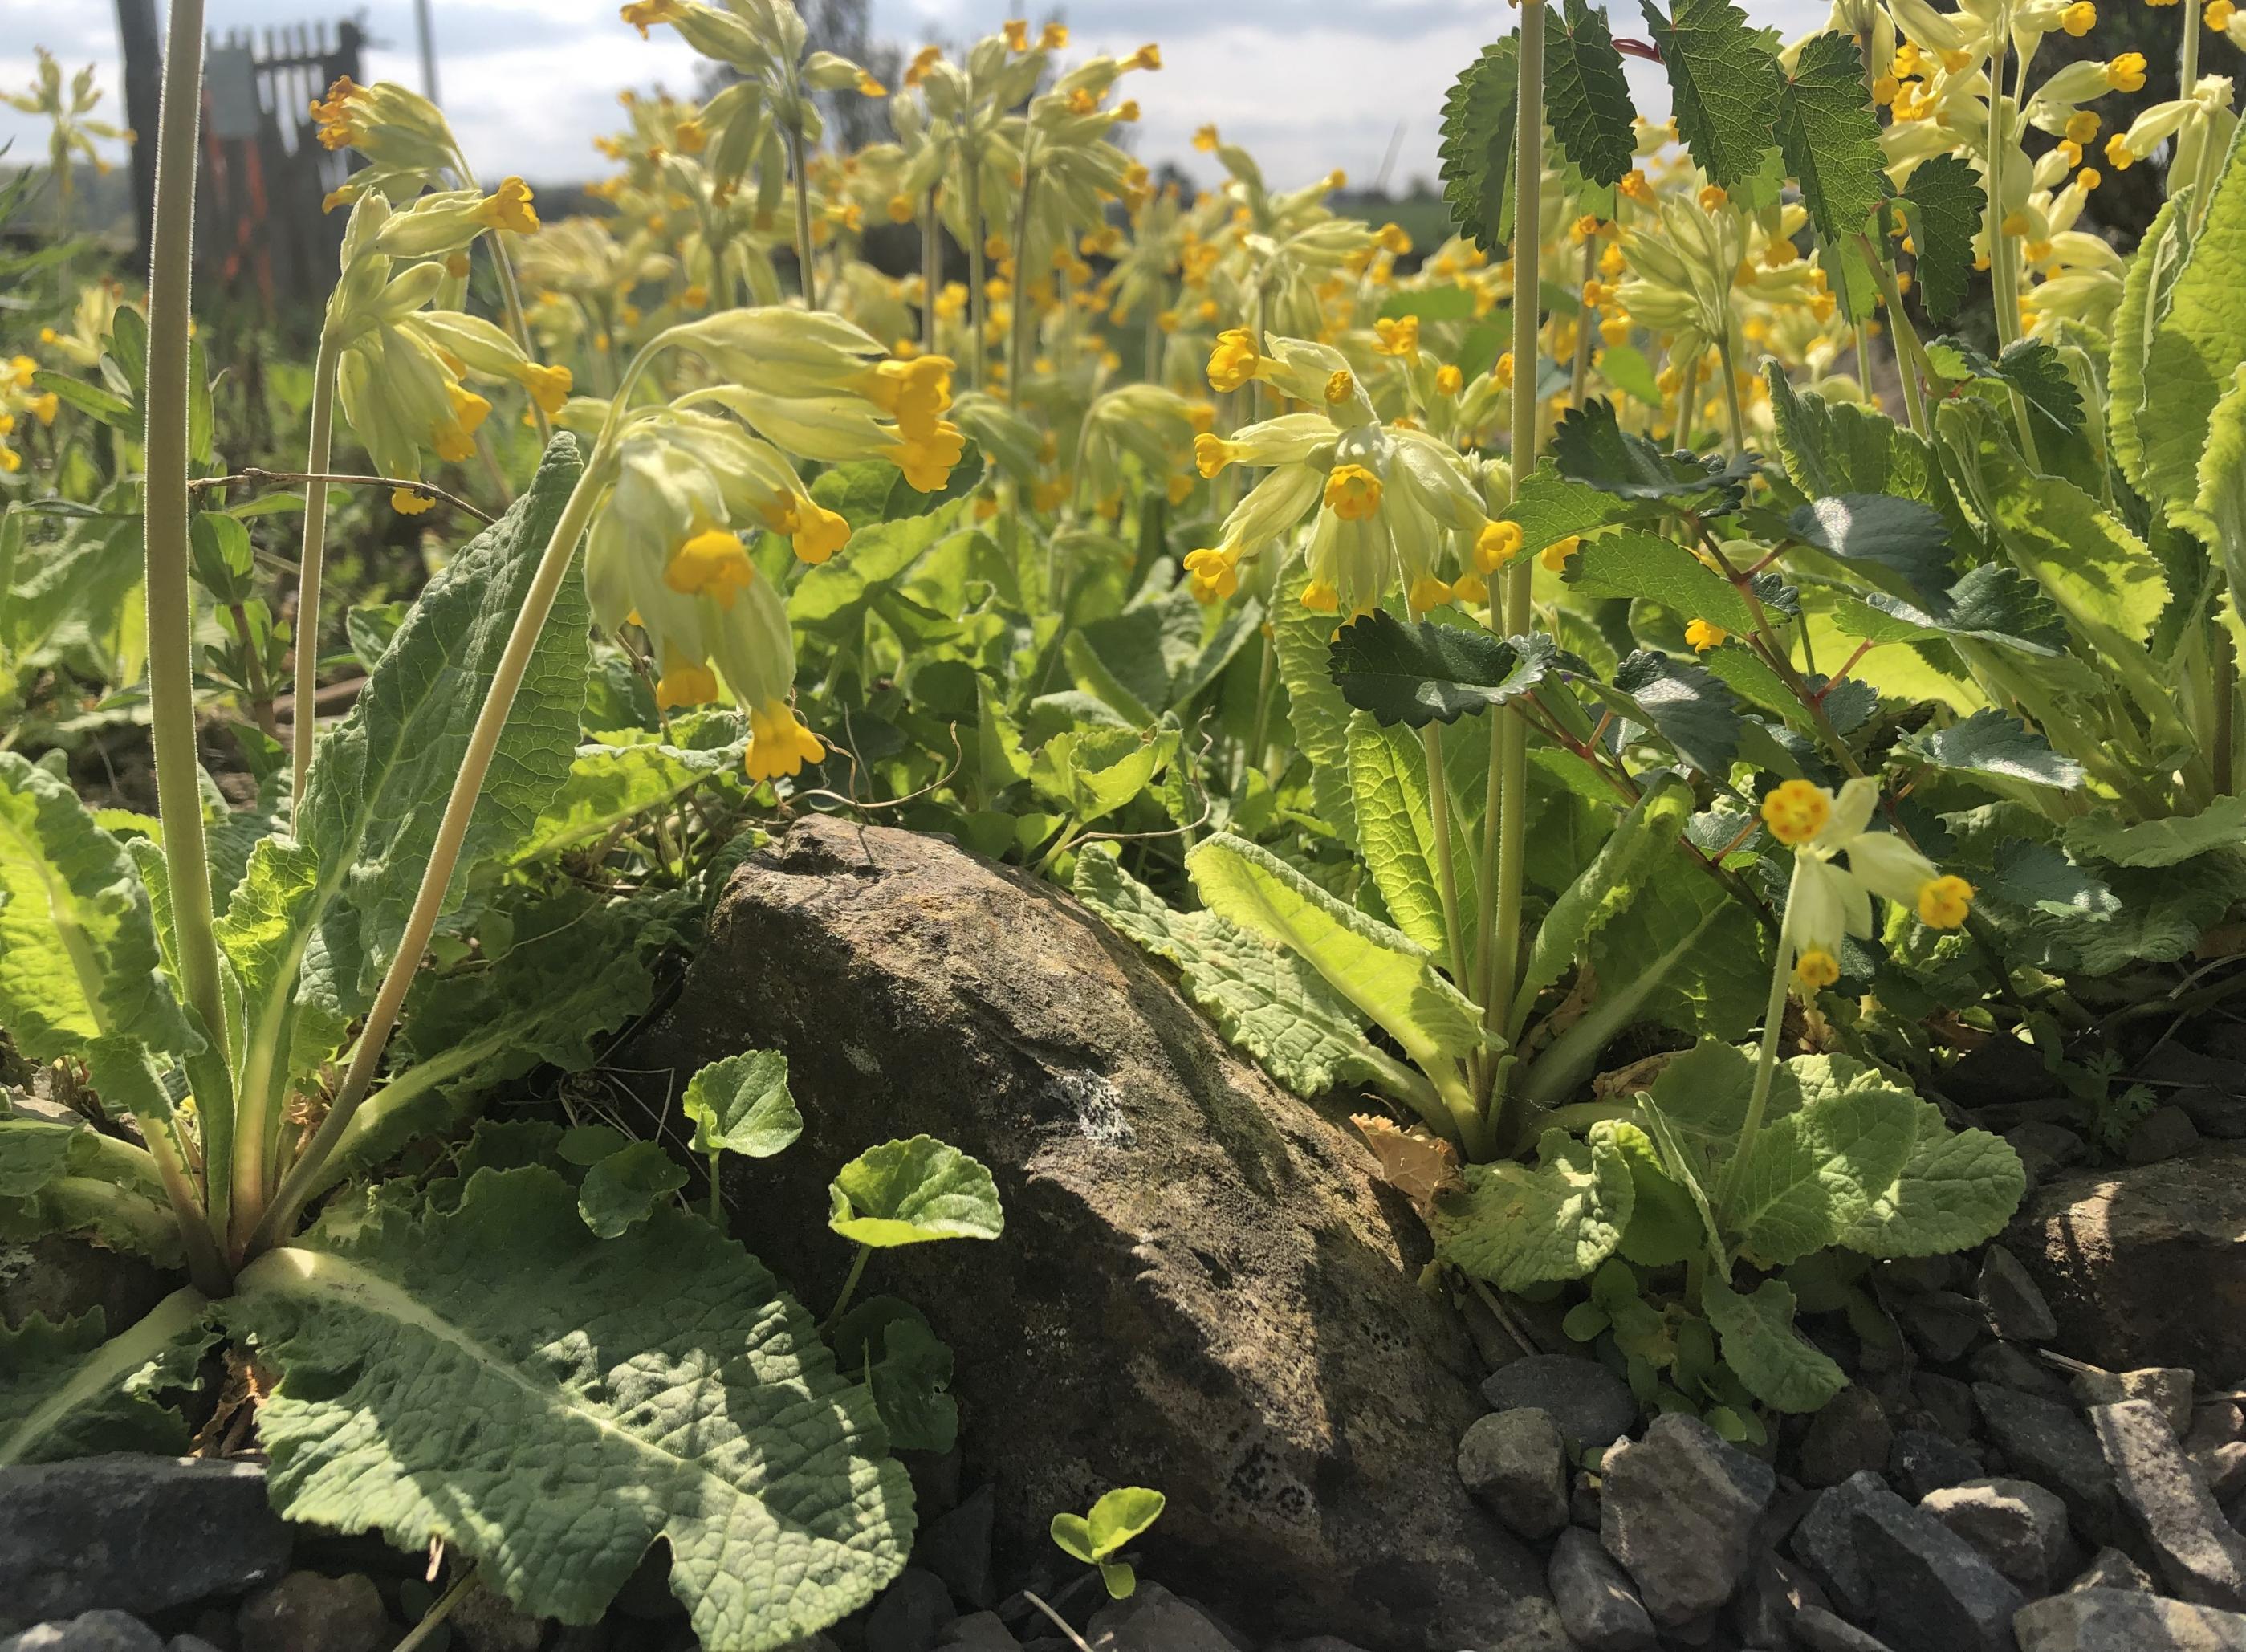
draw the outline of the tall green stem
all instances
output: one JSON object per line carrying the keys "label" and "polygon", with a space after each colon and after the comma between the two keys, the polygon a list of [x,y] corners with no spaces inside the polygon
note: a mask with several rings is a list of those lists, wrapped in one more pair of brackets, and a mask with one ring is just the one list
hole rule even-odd
{"label": "tall green stem", "polygon": [[1746,451],[1746,434],[1743,411],[1738,386],[1738,375],[1732,339],[1732,324],[1728,314],[1719,342],[1719,362],[1724,381],[1731,452],[1735,459]]}
{"label": "tall green stem", "polygon": [[941,279],[941,231],[938,202],[938,186],[930,186],[923,202],[922,214],[922,343],[925,352],[935,353],[938,347],[936,303]]}
{"label": "tall green stem", "polygon": [[189,337],[204,0],[174,0],[169,18],[160,119],[147,321],[144,539],[152,731],[164,854],[170,888],[179,972],[188,1002],[202,1021],[204,1033],[223,1055],[228,1032],[207,866],[193,681],[193,599],[189,579]]}
{"label": "tall green stem", "polygon": [[812,235],[807,164],[807,146],[800,123],[791,123],[786,131],[794,181],[795,207],[795,245],[799,264],[800,286],[807,310],[819,309],[816,275],[813,261]]}
{"label": "tall green stem", "polygon": [[970,147],[963,158],[966,176],[966,221],[970,285],[968,315],[970,337],[970,386],[979,391],[984,385],[984,330],[986,312],[984,231],[982,211],[980,154]]}
{"label": "tall green stem", "polygon": [[1026,251],[1032,200],[1037,174],[1031,148],[1025,139],[1020,196],[1014,222],[1011,246],[1015,271],[1011,292],[1011,326],[1009,330],[1006,388],[1009,407],[1018,411],[1021,403],[1021,387],[1027,364],[1026,338],[1032,312],[1030,298]]}
{"label": "tall green stem", "polygon": [[319,629],[328,486],[325,478],[330,466],[333,405],[339,347],[331,330],[323,328],[316,360],[306,471],[314,479],[306,484],[295,636],[294,707],[292,720],[292,820],[300,821],[314,739]]}
{"label": "tall green stem", "polygon": [[[1734,1152],[1722,1178],[1715,1204],[1719,1214],[1731,1205],[1764,1118],[1774,1076],[1778,1045],[1782,1031],[1790,969],[1787,942],[1781,925],[1766,1011],[1756,1071],[1745,1118]],[[1788,913],[1800,891],[1801,852],[1798,851],[1787,897]]]}

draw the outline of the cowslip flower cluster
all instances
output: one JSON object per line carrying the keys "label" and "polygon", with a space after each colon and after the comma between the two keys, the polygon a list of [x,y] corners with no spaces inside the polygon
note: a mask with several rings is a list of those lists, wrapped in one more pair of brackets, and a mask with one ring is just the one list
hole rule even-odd
{"label": "cowslip flower cluster", "polygon": [[361,87],[346,76],[338,78],[310,107],[319,142],[329,150],[355,149],[369,162],[323,201],[326,209],[355,202],[370,192],[378,192],[400,206],[421,192],[471,177],[449,124],[433,104],[404,86],[386,82]]}
{"label": "cowslip flower cluster", "polygon": [[16,434],[21,419],[34,418],[40,425],[51,425],[58,410],[59,399],[55,391],[39,391],[33,384],[38,364],[30,357],[18,354],[10,358],[0,370],[0,473],[13,473],[21,469],[24,462],[21,452],[6,438]]}
{"label": "cowslip flower cluster", "polygon": [[1807,779],[1786,780],[1765,796],[1760,816],[1773,836],[1794,851],[1795,868],[1781,942],[1792,952],[1794,979],[1807,995],[1834,983],[1841,975],[1839,957],[1845,935],[1868,938],[1873,933],[1871,898],[1877,896],[1900,904],[1931,928],[1955,929],[1969,917],[1975,891],[1964,878],[1945,874],[1895,833],[1869,829],[1879,796],[1876,778],[1861,777],[1846,781],[1837,794]]}

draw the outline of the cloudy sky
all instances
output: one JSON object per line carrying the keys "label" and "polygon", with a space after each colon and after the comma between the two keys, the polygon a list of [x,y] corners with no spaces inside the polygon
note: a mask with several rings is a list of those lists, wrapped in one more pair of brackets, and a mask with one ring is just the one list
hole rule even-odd
{"label": "cloudy sky", "polygon": [[[1258,156],[1273,184],[1286,187],[1340,166],[1357,181],[1371,181],[1402,123],[1393,183],[1433,174],[1440,99],[1450,78],[1510,17],[1491,0],[1075,0],[1062,6],[1079,50],[1127,52],[1149,38],[1162,44],[1166,68],[1130,84],[1146,112],[1139,152],[1151,161],[1170,157],[1207,173],[1207,160],[1189,150],[1191,132],[1210,119]],[[645,43],[618,20],[615,0],[436,0],[440,89],[447,112],[480,173],[560,181],[598,173],[589,137],[616,124],[615,93],[621,86],[691,88],[695,59],[669,29]],[[120,120],[113,8],[106,0],[0,0],[0,85],[13,90],[30,82],[35,44],[53,50],[70,69],[93,62],[107,94],[99,112]],[[419,86],[411,0],[205,0],[211,30],[255,29],[363,10],[377,49],[368,65],[371,76]],[[910,47],[934,37],[958,41],[992,30],[1013,11],[1004,0],[873,0],[878,31]],[[1795,32],[1822,19],[1823,0],[1743,0],[1754,20]],[[1667,111],[1657,69],[1633,63],[1641,109],[1656,116]],[[38,146],[33,120],[0,105],[0,139],[17,138],[18,157]],[[1620,7],[1617,31],[1644,33],[1635,7]]]}

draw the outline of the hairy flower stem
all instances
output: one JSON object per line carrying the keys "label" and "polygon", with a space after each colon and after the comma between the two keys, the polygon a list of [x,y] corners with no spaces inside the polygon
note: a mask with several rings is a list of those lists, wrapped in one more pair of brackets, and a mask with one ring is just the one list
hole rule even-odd
{"label": "hairy flower stem", "polygon": [[799,263],[800,284],[807,310],[819,309],[816,275],[813,261],[812,232],[807,164],[807,148],[800,123],[791,123],[787,128],[787,139],[794,183],[795,207],[795,248]]}
{"label": "hairy flower stem", "polygon": [[179,972],[190,1005],[222,1057],[228,1029],[207,864],[193,680],[193,600],[189,580],[189,347],[199,116],[201,96],[202,0],[173,0],[164,65],[147,316],[144,538],[148,673],[158,796]]}
{"label": "hairy flower stem", "polygon": [[1742,455],[1746,448],[1746,431],[1732,338],[1732,328],[1728,316],[1719,343],[1720,370],[1723,374],[1729,433],[1730,452],[1734,459]]}
{"label": "hairy flower stem", "polygon": [[[1524,477],[1532,472],[1541,446],[1537,390],[1540,289],[1539,262],[1544,119],[1544,0],[1523,0],[1520,29],[1515,200],[1511,316],[1514,371],[1511,412],[1511,486],[1517,500]],[[1492,1034],[1501,1029],[1514,991],[1525,871],[1528,728],[1519,717],[1500,715],[1493,717],[1491,762],[1486,809],[1494,826],[1485,839],[1486,851],[1494,839],[1495,865],[1479,867],[1477,956],[1481,966],[1484,1028]],[[1525,636],[1530,626],[1532,559],[1521,554],[1503,570],[1491,618],[1502,636]],[[1506,1098],[1494,1094],[1484,1100],[1485,1117],[1503,1112]],[[1519,1132],[1501,1127],[1496,1137],[1510,1141]],[[1492,1084],[1507,1064],[1491,1063]]]}
{"label": "hairy flower stem", "polygon": [[[536,360],[513,261],[505,243],[506,231],[493,229],[487,239],[501,296],[503,314],[508,333],[527,357]],[[541,445],[551,436],[552,422],[535,396],[530,397],[530,411]]]}
{"label": "hairy flower stem", "polygon": [[[318,642],[328,486],[324,479],[313,479],[306,485],[295,630],[294,697],[292,717],[291,826],[299,826],[315,733]],[[323,327],[315,364],[306,471],[308,477],[323,479],[330,465],[334,401],[339,345],[331,330]]]}
{"label": "hairy flower stem", "polygon": [[1021,405],[1022,384],[1028,364],[1027,337],[1031,324],[1032,309],[1030,302],[1025,254],[1037,172],[1031,152],[1025,143],[1020,195],[1014,222],[1011,248],[1016,271],[1011,292],[1007,364],[1007,394],[1009,408],[1018,411]]}
{"label": "hairy flower stem", "polygon": [[[1739,1137],[1718,1191],[1714,1207],[1719,1214],[1731,1205],[1763,1121],[1773,1078],[1791,971],[1783,926],[1777,944],[1755,1076]],[[1797,851],[1794,871],[1789,884],[1787,905],[1789,912],[1800,888],[1800,853]]]}

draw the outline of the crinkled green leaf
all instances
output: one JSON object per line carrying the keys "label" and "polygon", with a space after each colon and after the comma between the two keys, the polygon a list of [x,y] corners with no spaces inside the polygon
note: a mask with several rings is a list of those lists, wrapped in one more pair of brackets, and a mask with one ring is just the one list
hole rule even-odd
{"label": "crinkled green leaf", "polygon": [[1753,454],[1726,459],[1719,453],[1704,461],[1688,453],[1665,453],[1644,436],[1621,428],[1613,404],[1605,398],[1592,398],[1570,411],[1554,432],[1549,449],[1559,476],[1630,500],[1645,501],[1681,498],[1719,489],[1735,491],[1760,463]]}
{"label": "crinkled green leaf", "polygon": [[1705,1315],[1721,1339],[1722,1358],[1756,1399],[1779,1411],[1799,1412],[1816,1411],[1848,1384],[1848,1377],[1834,1361],[1804,1340],[1793,1328],[1796,1302],[1793,1291],[1780,1280],[1766,1279],[1750,1294],[1735,1293],[1727,1283],[1711,1279],[1703,1288],[1700,1304]]}
{"label": "crinkled green leaf", "polygon": [[2168,963],[2190,955],[2208,929],[2228,916],[2234,904],[2246,897],[2246,855],[2223,849],[2167,867],[2116,867],[2104,879],[2115,907],[2108,913],[2038,914],[2032,921],[2032,931],[2050,948],[2051,966],[2072,973],[2104,976],[2140,962]]}
{"label": "crinkled green leaf", "polygon": [[1488,47],[1459,75],[1446,96],[1440,126],[1439,173],[1452,221],[1464,237],[1492,256],[1501,253],[1512,238],[1514,147],[1518,102],[1519,46],[1517,37],[1510,36]]}
{"label": "crinkled green leaf", "polygon": [[1570,164],[1589,182],[1602,187],[1615,187],[1635,165],[1635,110],[1620,54],[1612,43],[1606,10],[1578,0],[1566,0],[1560,15],[1548,18],[1545,52],[1545,113],[1555,139]]}
{"label": "crinkled green leaf", "polygon": [[163,975],[148,894],[126,849],[98,825],[66,783],[12,752],[0,751],[0,1022],[24,1058],[38,1064],[79,1052],[83,1045],[105,1034],[128,1034],[157,1050],[182,1051],[197,1043]]}
{"label": "crinkled green leaf", "polygon": [[1933,1104],[1918,1103],[1913,1147],[1896,1180],[1841,1232],[1839,1241],[1849,1248],[1880,1258],[1936,1255],[1970,1249],[1994,1235],[2010,1220],[2025,1190],[2025,1174],[2018,1154],[2004,1139],[1977,1128],[1952,1132]]}
{"label": "crinkled green leaf", "polygon": [[2120,867],[2169,867],[2217,848],[2246,846],[2246,796],[2232,795],[2218,798],[2197,815],[2169,817],[2128,826],[2109,807],[2069,820],[2062,833],[2066,848],[2076,858],[2101,860]]}
{"label": "crinkled green leaf", "polygon": [[538,1167],[477,1173],[453,1212],[426,1214],[376,1197],[247,1268],[222,1313],[280,1377],[259,1415],[275,1506],[286,1517],[348,1533],[376,1531],[412,1551],[439,1537],[523,1611],[580,1624],[595,1621],[658,1538],[669,1545],[670,1584],[702,1645],[772,1652],[865,1605],[904,1565],[913,1525],[908,1477],[887,1455],[869,1396],[838,1374],[809,1317],[741,1247],[699,1220],[665,1207],[616,1241],[595,1237],[560,1176]]}
{"label": "crinkled green leaf", "polygon": [[1632,1213],[1618,1249],[1623,1260],[1646,1268],[1671,1267],[1707,1254],[1711,1235],[1692,1193],[1671,1175],[1651,1136],[1633,1125],[1617,1124],[1615,1137],[1629,1164],[1633,1181]]}
{"label": "crinkled green leaf", "polygon": [[2081,394],[2057,348],[2043,339],[2023,339],[2004,349],[1998,363],[1996,376],[2018,392],[2030,410],[2060,436],[2077,434],[2083,427],[2084,419]]}
{"label": "crinkled green leaf", "polygon": [[1800,44],[1791,76],[1785,76],[1776,116],[1776,133],[1787,168],[1799,184],[1804,206],[1821,239],[1830,243],[1864,234],[1870,219],[1889,194],[1878,120],[1865,79],[1863,51],[1849,35],[1822,31]]}
{"label": "crinkled green leaf", "polygon": [[1923,160],[1912,172],[1905,189],[1916,259],[1916,286],[1929,317],[1939,325],[1955,316],[1968,289],[1974,261],[1973,241],[1984,225],[1986,197],[1972,164],[1962,155],[1944,153]]}
{"label": "crinkled green leaf", "polygon": [[[1441,896],[1439,850],[1435,840],[1423,738],[1399,726],[1384,728],[1368,713],[1358,713],[1351,722],[1350,762],[1359,826],[1358,851],[1394,922],[1412,942],[1439,955],[1449,944]],[[1463,921],[1475,911],[1474,851],[1486,795],[1490,742],[1469,729],[1443,740],[1455,896]]]}
{"label": "crinkled green leaf", "polygon": [[1694,160],[1719,187],[1739,192],[1765,171],[1765,157],[1773,146],[1781,93],[1781,76],[1768,31],[1750,28],[1746,13],[1728,0],[1678,0],[1671,16],[1665,18],[1650,0],[1642,0],[1644,12],[1668,75],[1678,129]]}
{"label": "crinkled green leaf", "polygon": [[0,1199],[27,1199],[59,1178],[71,1167],[75,1143],[86,1132],[86,1126],[31,1118],[0,1117]]}
{"label": "crinkled green leaf", "polygon": [[598,1160],[589,1168],[579,1187],[578,1213],[593,1233],[602,1239],[616,1239],[651,1215],[659,1204],[686,1184],[689,1173],[656,1141],[635,1141]]}
{"label": "crinkled green leaf", "polygon": [[1799,1106],[1780,1118],[1765,1121],[1735,1188],[1717,1214],[1744,1254],[1760,1267],[1781,1267],[1834,1242],[1895,1180],[1913,1152],[1919,1099],[1846,1057],[1814,1056],[1795,1058],[1786,1064],[1802,1097]]}
{"label": "crinkled green leaf", "polygon": [[1509,1023],[1516,1037],[1539,993],[1556,982],[1582,953],[1592,938],[1635,900],[1643,881],[1656,866],[1674,853],[1693,802],[1691,790],[1679,777],[1668,773],[1650,785],[1625,815],[1589,866],[1557,898],[1538,928],[1521,977]]}
{"label": "crinkled green leaf", "polygon": [[1780,454],[1790,479],[1812,497],[1884,493],[1938,505],[1943,496],[1938,468],[1929,444],[1884,415],[1854,403],[1828,400],[1814,391],[1797,391],[1774,360],[1765,367]]}
{"label": "crinkled green leaf", "polygon": [[1557,1130],[1547,1132],[1539,1145],[1539,1165],[1534,1168],[1508,1160],[1465,1166],[1466,1189],[1439,1198],[1429,1220],[1439,1257],[1505,1290],[1517,1291],[1536,1284],[1582,1277],[1614,1253],[1630,1219],[1633,1196],[1631,1173],[1610,1123],[1602,1122],[1581,1142]]}
{"label": "crinkled green leaf", "polygon": [[1517,484],[1516,495],[1500,517],[1520,526],[1524,539],[1518,555],[1535,555],[1563,538],[1589,534],[1599,528],[1649,516],[1651,506],[1562,476],[1548,456]]}
{"label": "crinkled green leaf", "polygon": [[2106,883],[2052,845],[2031,840],[2011,839],[1996,845],[1990,872],[1976,879],[1976,905],[1994,902],[2059,917],[2072,917],[2094,921],[2111,917],[2120,905]]}
{"label": "crinkled green leaf", "polygon": [[1659,736],[1685,763],[1706,774],[1723,777],[1738,751],[1742,728],[1737,704],[1727,687],[1703,666],[1648,649],[1633,653],[1620,664],[1611,683],[1584,683],[1585,690]]}
{"label": "crinkled green leaf", "polygon": [[1659,603],[1684,619],[1704,619],[1732,633],[1748,633],[1753,629],[1753,617],[1743,595],[1729,579],[1682,544],[1641,532],[1625,531],[1588,540],[1568,562],[1566,581],[1588,595],[1649,600]]}
{"label": "crinkled green leaf", "polygon": [[2122,297],[2114,318],[2108,364],[2107,436],[2113,459],[2130,484],[2141,493],[2150,492],[2142,421],[2150,393],[2147,372],[2156,333],[2167,316],[2175,280],[2184,269],[2192,241],[2188,219],[2193,194],[2187,185],[2165,201],[2137,245],[2124,275]]}
{"label": "crinkled green leaf", "polygon": [[2246,261],[2246,151],[2235,133],[2196,232],[2168,289],[2165,312],[2154,323],[2143,371],[2143,402],[2136,421],[2142,446],[2139,486],[2171,522],[2211,540],[2216,526],[2199,506],[2199,466],[2218,403],[2229,389],[2236,366],[2246,358],[2246,287],[2236,278]]}
{"label": "crinkled green leaf", "polygon": [[101,1308],[58,1326],[34,1314],[15,1330],[0,1324],[0,1468],[121,1451],[183,1454],[190,1443],[185,1419],[154,1398],[160,1389],[194,1387],[199,1358],[217,1335],[205,1319],[208,1304],[198,1291],[186,1288],[168,1296],[118,1336],[108,1337]]}
{"label": "crinkled green leaf", "polygon": [[1269,619],[1280,677],[1287,690],[1288,718],[1297,750],[1308,760],[1312,793],[1319,818],[1332,826],[1345,844],[1356,840],[1354,799],[1348,766],[1349,707],[1329,672],[1329,645],[1335,626],[1331,617],[1304,608],[1299,598],[1310,578],[1305,567],[1285,574]]}
{"label": "crinkled green leaf", "polygon": [[1394,1037],[1414,1063],[1431,1073],[1480,1046],[1480,1011],[1436,969],[1431,956],[1400,933],[1341,903],[1266,850],[1226,833],[1209,837],[1188,853],[1187,866],[1203,901],[1217,915],[1293,950],[1310,964],[1331,987]]}
{"label": "crinkled green leaf", "polygon": [[1899,744],[1902,753],[1939,768],[1977,772],[2038,786],[2071,790],[2082,786],[2086,774],[2080,764],[2053,751],[2044,738],[2006,712],[1991,706],[1948,727],[1920,731]]}
{"label": "crinkled green leaf", "polygon": [[927,1135],[878,1145],[842,1167],[830,1186],[830,1227],[847,1239],[878,1248],[956,1238],[993,1240],[1004,1231],[1004,1218],[995,1185],[987,1168],[969,1154]]}
{"label": "crinkled green leaf", "polygon": [[1766,942],[1753,916],[1725,887],[1681,849],[1654,862],[1635,899],[1595,935],[1590,944],[1589,962],[1596,977],[1614,990],[1633,985],[1655,961],[1666,961],[1635,1014],[1637,1019],[1665,1025],[1688,1035],[1741,1037],[1758,1017],[1766,990]]}
{"label": "crinkled green leaf", "polygon": [[1952,583],[1948,524],[1939,511],[1920,500],[1888,494],[1849,493],[1816,498],[1793,510],[1788,520],[1788,529],[1800,542],[1853,565],[1869,563],[1891,570],[1916,591],[1938,594]]}
{"label": "crinkled green leaf", "polygon": [[651,739],[629,739],[623,731],[577,747],[566,778],[541,811],[512,857],[520,863],[601,842],[617,826],[665,806],[717,774],[738,769],[745,747],[745,737],[704,749],[681,748]]}
{"label": "crinkled green leaf", "polygon": [[1986,562],[1970,570],[1943,597],[1923,604],[1880,592],[1838,598],[1830,608],[1836,629],[1879,644],[1958,637],[2047,658],[2065,652],[2067,638],[2064,616],[2032,579],[2005,564]]}
{"label": "crinkled green leaf", "polygon": [[770,1158],[786,1148],[800,1136],[803,1122],[788,1085],[788,1062],[784,1053],[761,1049],[742,1053],[703,1066],[688,1083],[681,1103],[684,1118],[696,1127],[692,1150],[705,1156],[727,1152],[754,1159]]}
{"label": "crinkled green leaf", "polygon": [[1131,941],[1178,967],[1187,995],[1215,1019],[1222,1036],[1253,1056],[1277,1082],[1306,1098],[1322,1094],[1340,1083],[1371,1079],[1387,1061],[1362,1036],[1367,1016],[1331,987],[1301,955],[1208,911],[1178,913],[1124,871],[1113,853],[1087,853],[1078,860],[1073,880],[1076,896]]}
{"label": "crinkled green leaf", "polygon": [[1433,719],[1446,723],[1521,698],[1542,680],[1554,656],[1550,638],[1540,633],[1519,639],[1501,639],[1482,629],[1419,621],[1408,623],[1381,609],[1352,620],[1335,635],[1331,649],[1331,676],[1348,703],[1385,724],[1423,727]]}
{"label": "crinkled green leaf", "polygon": [[1174,756],[1180,738],[1174,728],[1142,732],[1126,729],[1077,728],[1053,736],[1036,754],[1030,777],[1038,788],[1065,805],[1079,825],[1089,824],[1121,807],[1143,793]]}

